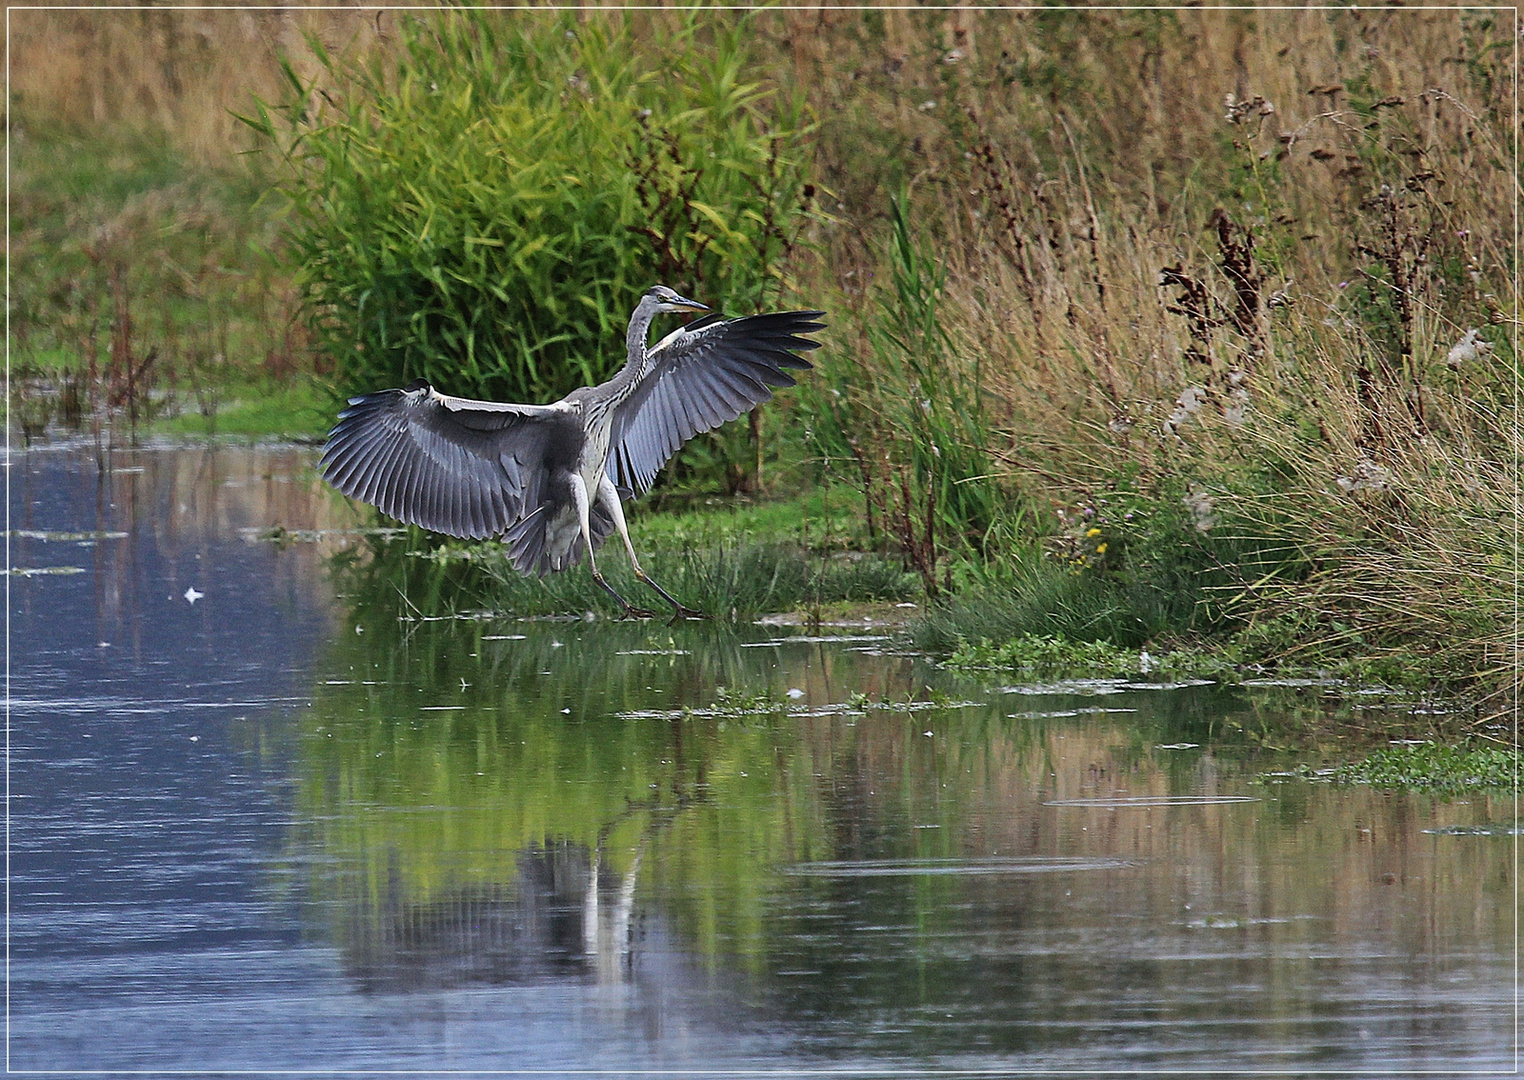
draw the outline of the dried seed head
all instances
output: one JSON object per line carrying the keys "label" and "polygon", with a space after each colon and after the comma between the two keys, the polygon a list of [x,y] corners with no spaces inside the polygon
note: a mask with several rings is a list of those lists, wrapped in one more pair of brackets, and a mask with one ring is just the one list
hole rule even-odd
{"label": "dried seed head", "polygon": [[1351,476],[1340,476],[1335,478],[1335,483],[1344,494],[1355,495],[1384,492],[1392,489],[1394,478],[1388,469],[1366,458],[1361,458],[1357,462]]}
{"label": "dried seed head", "polygon": [[1181,392],[1170,415],[1164,423],[1167,433],[1174,433],[1197,414],[1207,399],[1207,391],[1201,386],[1191,386]]}
{"label": "dried seed head", "polygon": [[1459,369],[1463,363],[1476,360],[1492,351],[1492,345],[1481,337],[1478,329],[1474,328],[1467,331],[1449,350],[1445,359],[1446,365],[1453,369]]}
{"label": "dried seed head", "polygon": [[1191,513],[1196,531],[1203,533],[1208,532],[1219,523],[1220,519],[1215,512],[1215,501],[1203,488],[1193,487],[1181,501]]}
{"label": "dried seed head", "polygon": [[1242,123],[1250,117],[1256,115],[1262,118],[1275,114],[1275,106],[1259,95],[1247,100],[1239,100],[1231,91],[1224,98],[1225,116],[1228,123],[1236,125]]}

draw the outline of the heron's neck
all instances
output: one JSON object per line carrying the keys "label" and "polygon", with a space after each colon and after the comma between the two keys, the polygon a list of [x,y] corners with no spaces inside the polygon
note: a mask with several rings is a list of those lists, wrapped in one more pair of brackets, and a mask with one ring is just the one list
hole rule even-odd
{"label": "heron's neck", "polygon": [[657,301],[647,296],[642,298],[632,315],[627,332],[627,362],[634,365],[645,356],[650,326],[656,312]]}

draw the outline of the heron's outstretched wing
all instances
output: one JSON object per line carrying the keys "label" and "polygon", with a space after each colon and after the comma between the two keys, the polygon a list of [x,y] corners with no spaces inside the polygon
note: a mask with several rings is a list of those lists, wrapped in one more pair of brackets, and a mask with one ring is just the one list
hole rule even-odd
{"label": "heron's outstretched wing", "polygon": [[547,444],[569,424],[581,426],[565,407],[480,402],[440,394],[420,379],[404,390],[386,390],[352,398],[330,434],[319,465],[320,473],[341,492],[375,505],[389,516],[459,538],[484,538],[498,535],[538,505]]}
{"label": "heron's outstretched wing", "polygon": [[795,353],[818,347],[819,343],[805,336],[823,328],[820,311],[800,311],[753,315],[725,321],[713,316],[697,320],[668,336],[651,350],[652,371],[615,411],[608,471],[619,489],[638,494],[649,489],[662,465],[691,437],[737,417],[772,397],[772,387],[795,385],[795,380],[785,369],[809,369],[811,365]]}

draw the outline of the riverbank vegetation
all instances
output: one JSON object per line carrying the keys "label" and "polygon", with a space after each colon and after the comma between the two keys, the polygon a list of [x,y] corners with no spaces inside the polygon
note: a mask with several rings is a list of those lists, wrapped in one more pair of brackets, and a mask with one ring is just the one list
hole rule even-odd
{"label": "riverbank vegetation", "polygon": [[329,402],[312,391],[314,362],[291,303],[289,274],[271,254],[277,244],[279,217],[262,197],[269,184],[259,173],[229,162],[195,160],[161,131],[112,128],[100,132],[18,121],[12,129],[11,421],[16,435],[29,442],[53,424],[77,430],[162,425],[173,431],[310,435],[323,431]]}
{"label": "riverbank vegetation", "polygon": [[[187,404],[219,361],[277,385],[301,378],[333,396],[426,374],[454,392],[544,400],[612,370],[632,299],[655,278],[736,311],[775,306],[825,307],[831,324],[811,375],[752,420],[686,450],[655,499],[740,496],[759,509],[786,494],[829,491],[832,527],[803,535],[656,544],[651,564],[723,611],[874,597],[924,605],[912,632],[921,648],[1019,666],[1052,647],[1140,656],[1199,655],[1280,673],[1334,668],[1480,696],[1484,718],[1515,696],[1516,344],[1512,22],[1503,12],[1369,11],[478,13],[323,17],[284,34],[240,88],[210,54],[179,69],[217,83],[216,107],[247,122],[151,142],[176,177],[65,198],[64,161],[128,177],[88,113],[49,132],[35,96],[12,107],[28,134],[17,150],[18,267],[29,267],[11,331],[21,379],[68,389],[69,370],[109,406],[141,376]],[[534,593],[580,610],[603,608],[580,571]],[[535,604],[523,584],[490,570],[476,580],[511,604]],[[120,218],[123,256],[85,238]],[[172,130],[147,109],[138,130]],[[157,28],[181,16],[130,13]]]}

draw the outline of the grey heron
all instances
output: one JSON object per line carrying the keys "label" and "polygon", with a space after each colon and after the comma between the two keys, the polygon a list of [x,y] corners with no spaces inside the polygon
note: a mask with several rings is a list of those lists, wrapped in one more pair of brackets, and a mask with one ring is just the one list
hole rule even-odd
{"label": "grey heron", "polygon": [[[796,385],[788,370],[812,367],[798,353],[819,346],[807,335],[823,328],[820,311],[775,312],[728,319],[660,284],[645,293],[634,310],[626,335],[627,363],[606,383],[574,390],[559,401],[543,405],[490,402],[447,396],[420,378],[403,389],[389,389],[350,398],[328,438],[319,464],[321,474],[342,493],[372,504],[391,517],[455,537],[482,539],[502,535],[513,568],[525,575],[564,571],[586,555],[594,580],[620,604],[626,616],[651,617],[616,593],[597,568],[594,552],[612,531],[619,532],[636,576],[673,606],[675,617],[698,616],[650,578],[639,564],[620,503],[650,489],[662,465],[689,439],[733,419],[772,397],[772,388]],[[650,322],[660,312],[706,312],[648,347]]]}

